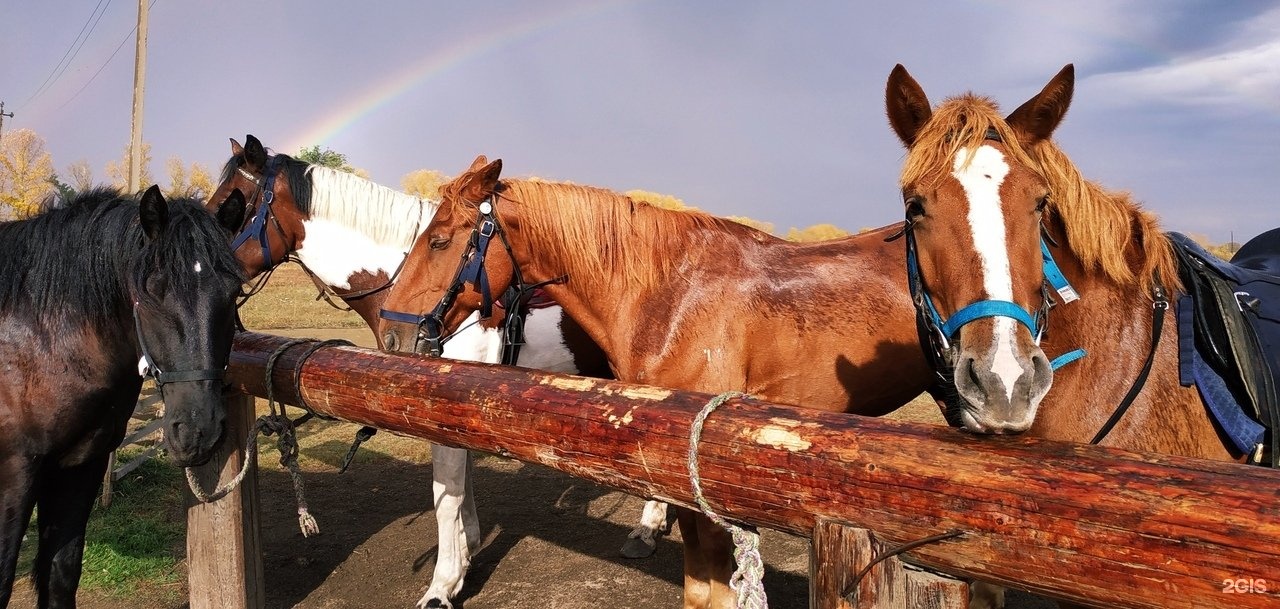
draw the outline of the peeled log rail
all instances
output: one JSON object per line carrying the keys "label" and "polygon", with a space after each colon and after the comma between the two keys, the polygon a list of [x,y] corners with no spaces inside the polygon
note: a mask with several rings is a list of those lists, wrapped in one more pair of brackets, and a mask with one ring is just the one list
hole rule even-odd
{"label": "peeled log rail", "polygon": [[[1280,597],[1280,471],[1018,437],[979,437],[944,428],[813,411],[740,398],[725,403],[707,419],[697,451],[704,492],[713,508],[730,518],[810,537],[818,519],[843,521],[897,544],[959,528],[966,536],[910,550],[909,560],[947,573],[977,578],[1090,605],[1143,608],[1188,607],[1276,607]],[[307,359],[300,375],[301,398],[318,413],[448,445],[486,451],[544,465],[609,486],[687,506],[693,505],[686,465],[690,425],[712,395],[346,347],[318,350]],[[244,332],[237,336],[228,377],[246,393],[265,397],[265,362],[288,339]],[[287,350],[277,361],[272,382],[276,399],[298,406],[293,377],[305,345]]]}

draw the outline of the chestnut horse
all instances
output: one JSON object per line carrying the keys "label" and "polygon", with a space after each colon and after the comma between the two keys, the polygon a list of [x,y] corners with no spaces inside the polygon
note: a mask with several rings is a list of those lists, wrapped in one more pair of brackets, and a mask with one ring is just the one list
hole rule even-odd
{"label": "chestnut horse", "polygon": [[[499,180],[500,160],[461,175],[442,189],[442,206],[416,245],[384,307],[401,312],[431,311],[455,283],[459,262],[480,260],[490,290],[497,292],[512,284],[514,275],[527,284],[551,281],[545,288],[603,349],[620,380],[705,392],[743,391],[768,400],[833,411],[879,416],[893,411],[927,389],[935,379],[921,350],[905,276],[903,249],[884,241],[896,226],[830,242],[790,243],[740,224],[701,213],[664,210],[603,189],[537,181]],[[681,509],[678,519],[685,548],[685,607],[733,607],[734,599],[728,584],[733,565],[729,535],[698,513]],[[415,325],[383,320],[379,333],[402,350],[426,351],[435,332],[449,334],[482,305],[482,291],[468,272],[468,285],[438,319]],[[472,235],[473,231],[510,246],[484,249]]]}
{"label": "chestnut horse", "polygon": [[239,267],[227,245],[228,233],[240,226],[245,200],[237,191],[212,217],[195,200],[166,200],[154,185],[137,199],[106,188],[82,192],[64,206],[23,221],[0,223],[0,501],[0,608],[9,606],[19,549],[34,507],[37,511],[38,547],[33,569],[39,607],[75,607],[88,518],[111,454],[121,443],[145,377],[153,378],[164,401],[164,443],[173,462],[184,467],[206,463],[224,434],[223,376],[231,350],[235,301],[242,283]]}
{"label": "chestnut horse", "polygon": [[[250,278],[258,277],[289,257],[295,257],[321,289],[343,301],[373,328],[382,303],[411,244],[433,216],[437,203],[397,192],[355,175],[303,162],[281,154],[269,155],[258,139],[249,134],[243,147],[231,139],[232,155],[223,168],[219,184],[207,203],[212,211],[235,190],[249,193],[250,212],[235,243],[236,255]],[[448,447],[432,446],[434,500],[439,534],[439,550],[431,585],[418,604],[423,607],[450,607],[449,600],[461,590],[471,555],[482,541],[470,487],[470,458],[467,451]],[[518,364],[545,370],[611,378],[602,353],[560,309],[554,306],[530,311],[525,328],[527,341],[519,355]],[[492,327],[474,326],[451,341],[446,356],[474,361],[499,362],[502,354],[502,336]],[[648,556],[656,546],[656,538],[667,525],[665,504],[649,501],[623,552],[630,557]]]}
{"label": "chestnut horse", "polygon": [[[901,184],[923,284],[941,317],[948,318],[973,301],[1005,300],[1028,312],[1041,311],[1047,297],[1041,242],[1042,230],[1064,275],[1078,293],[1080,299],[1053,307],[1042,341],[1011,318],[981,318],[958,329],[951,339],[960,407],[971,414],[1014,407],[1026,413],[1029,434],[1060,440],[1088,443],[1101,429],[1144,368],[1156,320],[1172,328],[1174,315],[1167,303],[1181,288],[1173,247],[1152,213],[1143,211],[1126,192],[1108,191],[1086,179],[1050,137],[1066,112],[1073,93],[1074,70],[1069,64],[1036,95],[1004,119],[992,100],[971,94],[950,98],[933,110],[919,84],[899,65],[892,71],[887,84],[887,110],[892,127],[908,149]],[[1161,332],[1148,378],[1128,411],[1101,444],[1218,460],[1232,459],[1195,389],[1179,384],[1177,331]],[[1078,347],[1088,356],[1054,374],[1044,361]]]}

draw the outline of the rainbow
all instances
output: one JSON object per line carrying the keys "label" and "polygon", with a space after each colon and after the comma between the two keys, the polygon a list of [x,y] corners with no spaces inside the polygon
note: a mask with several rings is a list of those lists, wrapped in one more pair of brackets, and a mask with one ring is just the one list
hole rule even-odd
{"label": "rainbow", "polygon": [[307,146],[318,145],[322,146],[362,119],[373,114],[396,98],[421,85],[433,77],[476,57],[522,40],[539,31],[619,7],[632,0],[617,0],[610,2],[590,0],[557,13],[553,12],[527,22],[515,23],[503,28],[484,30],[482,34],[452,47],[435,51],[424,56],[356,98],[340,105],[330,114],[291,137],[285,138],[285,145],[279,152],[292,153]]}

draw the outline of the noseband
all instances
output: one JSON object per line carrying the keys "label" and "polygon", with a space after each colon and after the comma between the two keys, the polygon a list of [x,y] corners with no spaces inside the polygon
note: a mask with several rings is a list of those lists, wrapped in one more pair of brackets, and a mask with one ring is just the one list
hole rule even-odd
{"label": "noseband", "polygon": [[507,312],[502,323],[505,340],[502,363],[511,365],[516,362],[523,339],[523,321],[527,311],[526,303],[538,287],[562,281],[562,277],[531,285],[525,283],[508,239],[498,220],[494,207],[496,196],[479,203],[476,226],[471,233],[452,282],[441,299],[429,314],[418,314],[380,309],[380,318],[395,322],[415,324],[417,328],[414,351],[418,353],[418,345],[426,343],[428,356],[441,357],[443,345],[450,337],[443,336],[444,318],[467,283],[473,284],[481,296],[480,317],[485,318],[491,317],[494,301],[485,264],[488,248],[494,236],[498,237],[510,259],[513,277],[510,288],[503,294],[504,308]]}
{"label": "noseband", "polygon": [[135,328],[139,346],[142,353],[141,362],[143,369],[139,371],[145,377],[151,377],[158,388],[168,383],[201,381],[205,380],[222,381],[225,375],[226,366],[219,368],[167,371],[161,370],[149,353],[143,335],[138,309],[138,305],[135,301],[133,309]]}
{"label": "noseband", "polygon": [[272,260],[267,235],[267,223],[269,218],[283,236],[283,230],[271,209],[274,201],[274,184],[278,171],[279,157],[273,154],[268,160],[265,170],[265,182],[240,167],[235,168],[242,176],[255,184],[256,188],[254,195],[248,198],[250,207],[260,198],[260,204],[254,212],[250,223],[237,235],[232,244],[232,252],[252,238],[256,238],[261,248],[262,256],[266,270],[274,267],[276,263]]}

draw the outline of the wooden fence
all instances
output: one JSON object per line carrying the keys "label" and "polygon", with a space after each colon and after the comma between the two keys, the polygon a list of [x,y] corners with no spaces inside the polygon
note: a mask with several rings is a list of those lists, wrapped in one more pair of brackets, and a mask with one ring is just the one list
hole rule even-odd
{"label": "wooden fence", "polygon": [[[839,607],[852,572],[867,557],[847,555],[848,548],[867,544],[850,527],[871,530],[881,543],[900,544],[951,530],[964,531],[964,537],[918,547],[905,555],[909,561],[956,576],[981,579],[1087,605],[1123,607],[1275,607],[1280,600],[1280,581],[1266,582],[1280,567],[1280,471],[1026,438],[979,437],[944,428],[805,410],[747,399],[727,401],[707,421],[698,450],[703,488],[713,508],[733,519],[812,538],[811,597],[814,607]],[[391,354],[350,347],[320,349],[297,371],[304,345],[281,356],[271,381],[277,400],[307,405],[319,413],[445,444],[496,453],[547,466],[609,486],[687,506],[693,502],[685,465],[691,423],[710,395],[486,365]],[[188,518],[192,608],[261,606],[261,562],[257,552],[256,487],[250,482],[219,504],[193,507]],[[266,395],[265,361],[285,339],[247,332],[238,336],[228,377],[245,395]],[[231,477],[239,466],[239,452],[227,447],[224,459],[201,472],[208,485]],[[242,434],[252,423],[252,399],[236,397],[231,425]],[[904,606],[876,603],[867,596],[857,606]],[[301,396],[294,391],[294,373],[300,373]]]}
{"label": "wooden fence", "polygon": [[[159,433],[163,421],[162,417],[163,403],[159,391],[151,381],[147,381],[143,388],[131,417],[130,430],[117,449],[111,453],[107,470],[104,478],[100,503],[103,508],[110,506],[114,489],[114,483],[160,453],[163,449]],[[125,463],[118,463],[118,452],[128,446],[148,444],[141,453],[134,455]]]}

